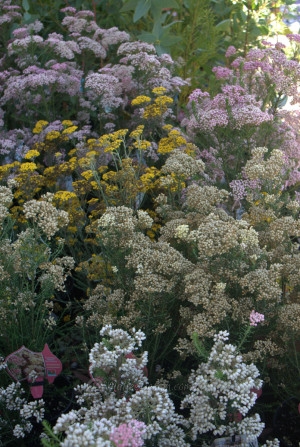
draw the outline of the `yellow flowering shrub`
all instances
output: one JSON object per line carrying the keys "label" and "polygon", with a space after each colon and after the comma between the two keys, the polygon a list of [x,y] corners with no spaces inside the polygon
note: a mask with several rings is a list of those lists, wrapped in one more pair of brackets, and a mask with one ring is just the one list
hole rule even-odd
{"label": "yellow flowering shrub", "polygon": [[69,215],[69,223],[66,231],[70,231],[71,233],[75,233],[84,226],[86,218],[85,212],[82,208],[78,197],[76,193],[72,191],[67,191],[61,190],[54,193],[53,199],[53,203],[60,209],[67,211]]}

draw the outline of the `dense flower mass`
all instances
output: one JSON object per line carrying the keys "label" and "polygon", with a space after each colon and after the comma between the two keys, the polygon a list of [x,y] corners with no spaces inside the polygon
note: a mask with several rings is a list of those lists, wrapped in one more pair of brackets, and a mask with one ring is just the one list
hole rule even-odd
{"label": "dense flower mass", "polygon": [[[263,431],[264,424],[286,411],[288,401],[299,405],[300,267],[300,190],[299,35],[285,31],[285,44],[259,40],[256,35],[267,32],[258,18],[261,6],[228,0],[219,27],[220,5],[213,1],[168,2],[142,11],[140,2],[123,1],[122,10],[111,13],[110,2],[92,2],[93,11],[77,9],[60,0],[42,8],[32,1],[0,0],[0,378],[0,439],[6,445],[21,439],[24,446],[41,444],[45,447],[103,446],[108,447],[188,447],[192,445],[218,445],[218,437],[230,436],[230,442],[249,446],[278,435],[283,443],[296,447],[291,434]],[[58,363],[45,355],[43,367],[35,361],[51,347]],[[138,27],[141,40],[115,26],[119,19],[123,29]],[[212,28],[198,46],[203,20]],[[154,24],[152,32],[143,32],[148,23]],[[56,378],[59,359],[64,371]],[[265,445],[279,447],[276,438]],[[267,18],[273,23],[274,7]],[[292,414],[299,427],[298,412]],[[193,25],[188,24],[194,7]],[[21,382],[13,382],[25,372]]]}
{"label": "dense flower mass", "polygon": [[261,423],[258,414],[254,417],[250,416],[249,420],[255,420],[251,431],[245,427],[250,427],[251,423],[248,425],[247,418],[243,418],[242,423],[234,420],[234,416],[238,411],[241,415],[245,416],[254,404],[257,396],[252,390],[255,388],[259,389],[263,383],[258,378],[259,373],[254,364],[249,365],[243,364],[242,357],[236,351],[236,347],[230,344],[225,344],[229,336],[228,332],[224,331],[217,334],[214,338],[214,344],[210,355],[206,363],[200,365],[196,371],[192,372],[190,378],[191,392],[182,402],[183,407],[187,406],[191,407],[190,421],[192,425],[193,438],[196,439],[198,433],[204,433],[212,430],[215,435],[233,435],[238,429],[240,434],[247,434],[249,438],[256,438],[264,428],[264,424]]}

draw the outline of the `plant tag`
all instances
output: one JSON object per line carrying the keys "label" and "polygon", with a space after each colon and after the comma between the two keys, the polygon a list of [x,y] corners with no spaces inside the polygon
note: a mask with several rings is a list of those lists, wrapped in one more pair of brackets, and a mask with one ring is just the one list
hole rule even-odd
{"label": "plant tag", "polygon": [[44,359],[45,369],[45,376],[47,379],[49,383],[53,383],[56,377],[61,373],[62,369],[62,364],[60,360],[52,353],[48,346],[48,344],[45,344],[42,354]]}
{"label": "plant tag", "polygon": [[62,372],[62,363],[50,350],[46,343],[42,352],[34,352],[23,346],[16,351],[8,355],[5,360],[7,364],[7,371],[15,381],[22,381],[26,380],[29,383],[32,396],[37,399],[42,397],[44,388],[43,388],[45,377],[49,383],[53,383],[54,379]]}
{"label": "plant tag", "polygon": [[211,445],[211,447],[236,447],[240,446],[245,447],[258,447],[258,442],[256,438],[251,440],[245,435],[235,435],[237,436],[219,438],[215,439]]}

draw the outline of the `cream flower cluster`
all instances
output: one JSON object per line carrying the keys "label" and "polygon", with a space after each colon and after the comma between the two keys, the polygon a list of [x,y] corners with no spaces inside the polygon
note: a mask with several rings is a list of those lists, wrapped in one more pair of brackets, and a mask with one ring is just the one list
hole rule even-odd
{"label": "cream flower cluster", "polygon": [[69,217],[67,212],[63,210],[59,210],[52,205],[51,201],[48,196],[45,200],[30,200],[24,204],[24,213],[26,218],[31,220],[36,223],[39,228],[45,233],[48,239],[52,239],[50,238],[63,227],[67,226],[69,222]]}
{"label": "cream flower cluster", "polygon": [[0,186],[0,229],[2,229],[2,223],[9,213],[8,208],[11,203],[12,203],[13,199],[13,194],[10,188],[9,188],[5,186]]}

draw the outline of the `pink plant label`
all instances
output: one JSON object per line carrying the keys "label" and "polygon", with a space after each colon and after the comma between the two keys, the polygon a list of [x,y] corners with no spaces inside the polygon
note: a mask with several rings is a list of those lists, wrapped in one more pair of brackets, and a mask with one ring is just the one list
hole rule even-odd
{"label": "pink plant label", "polygon": [[61,373],[62,369],[62,364],[60,360],[51,352],[47,344],[45,344],[42,354],[44,359],[45,367],[45,375],[49,383],[53,383],[54,379]]}
{"label": "pink plant label", "polygon": [[34,352],[23,346],[16,351],[8,355],[5,360],[7,364],[7,370],[13,379],[17,381],[27,380],[30,386],[32,396],[37,399],[42,397],[43,393],[43,386],[45,378],[47,379],[49,383],[53,383],[54,379],[62,372],[62,363],[50,350],[46,343],[42,352]]}

